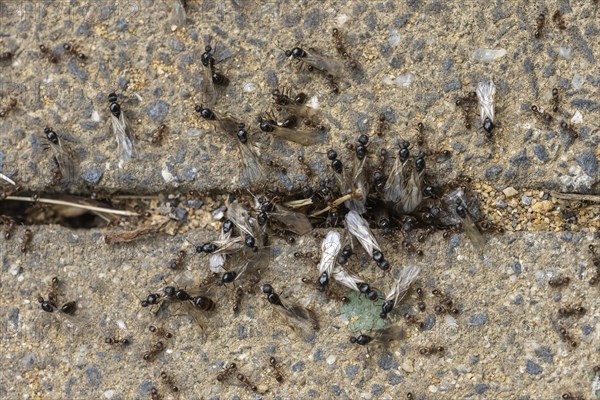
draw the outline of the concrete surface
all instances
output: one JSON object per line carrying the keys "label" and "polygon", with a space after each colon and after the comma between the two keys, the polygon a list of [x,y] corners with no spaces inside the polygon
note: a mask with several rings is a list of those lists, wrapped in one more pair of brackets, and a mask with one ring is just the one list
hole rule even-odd
{"label": "concrete surface", "polygon": [[[187,27],[171,29],[171,1],[100,2],[93,9],[85,2],[4,1],[0,6],[0,52],[11,51],[17,56],[0,64],[2,103],[15,96],[19,105],[0,121],[0,171],[18,182],[26,192],[164,194],[196,190],[208,194],[200,211],[208,216],[217,206],[209,198],[245,186],[238,178],[233,142],[216,133],[193,112],[200,84],[200,55],[206,43],[215,46],[220,69],[232,81],[214,110],[226,110],[255,128],[250,137],[262,145],[261,158],[278,162],[288,173],[270,167],[264,184],[293,191],[329,173],[325,151],[354,141],[360,132],[372,134],[380,111],[391,121],[384,137],[371,137],[372,147],[393,150],[399,137],[415,142],[417,121],[425,122],[427,148],[452,151],[452,158],[440,163],[428,159],[428,173],[441,182],[462,173],[475,179],[485,215],[506,228],[504,236],[489,236],[483,260],[475,254],[466,236],[436,233],[419,246],[425,253],[420,259],[392,246],[403,237],[380,238],[395,275],[399,266],[413,261],[424,268],[416,284],[426,289],[427,312],[418,313],[414,291],[391,319],[407,330],[407,338],[384,348],[374,343],[368,350],[349,343],[349,322],[336,301],[328,301],[300,282],[301,276],[317,274],[311,262],[293,258],[295,251],[317,251],[321,246],[311,234],[290,245],[276,238],[270,264],[263,268],[262,282],[271,282],[279,293],[316,311],[322,327],[313,344],[300,340],[278,317],[260,292],[244,297],[240,314],[233,315],[233,287],[211,289],[218,306],[211,315],[191,319],[184,310],[173,309],[158,318],[138,306],[141,298],[179,276],[164,266],[179,250],[217,234],[214,222],[191,223],[189,232],[171,237],[163,234],[122,245],[105,245],[104,230],[72,230],[52,225],[36,226],[29,252],[19,251],[25,227],[17,227],[11,240],[0,239],[2,261],[0,307],[2,313],[0,395],[8,399],[148,398],[154,385],[163,398],[241,399],[258,397],[234,379],[222,385],[215,376],[231,361],[272,399],[397,399],[412,391],[416,399],[559,399],[566,391],[591,400],[600,383],[591,370],[599,363],[598,287],[587,284],[593,273],[588,245],[600,248],[598,206],[584,203],[577,222],[565,224],[561,212],[578,206],[554,201],[551,208],[537,207],[551,190],[599,194],[598,172],[600,57],[598,6],[594,1],[538,3],[509,1],[496,3],[419,1],[302,1],[296,2],[188,1]],[[271,107],[269,93],[280,84],[318,96],[329,130],[326,143],[309,149],[266,138],[252,122],[258,113]],[[317,48],[335,57],[330,31],[337,26],[362,70],[341,80],[339,96],[331,93],[322,77],[298,69],[281,51],[297,45]],[[476,125],[468,131],[454,101],[488,77],[496,81],[496,119],[501,125],[490,142]],[[44,126],[51,126],[75,149],[81,162],[79,180],[69,188],[52,185],[52,153],[45,147]],[[135,161],[118,171],[106,97],[114,89],[122,98],[121,103],[137,140]],[[76,321],[57,319],[41,310],[36,297],[44,294],[53,275],[62,279],[61,298],[79,302]],[[433,313],[434,287],[450,294],[461,311],[454,329]],[[157,339],[146,330],[149,324],[163,325],[175,335],[153,363],[141,358]],[[353,269],[384,291],[393,281],[363,259],[352,264]],[[560,105],[551,125],[538,120],[529,109],[532,104],[551,110],[553,87],[559,88]],[[197,282],[207,274],[207,259],[195,254],[185,265]],[[474,61],[471,54],[480,48],[505,49],[506,55],[490,63]],[[62,43],[73,39],[89,59],[83,63],[63,53]],[[558,318],[557,308],[580,304],[588,310],[582,317]],[[149,143],[150,133],[163,122],[170,128],[161,146]],[[402,313],[411,311],[425,322],[423,333],[402,321]],[[284,383],[278,384],[267,365],[270,355],[280,361]],[[159,377],[162,370],[172,375],[181,392],[174,396]],[[108,334],[132,339],[123,349],[103,343]],[[57,65],[42,58],[38,47],[41,42],[58,54]],[[560,275],[571,277],[569,286],[552,289],[547,280]],[[420,347],[444,345],[445,355],[421,356]],[[540,39],[533,38],[538,14],[544,12],[547,20]],[[295,156],[304,154],[314,173],[306,177]],[[572,349],[557,332],[563,325],[578,346]],[[560,9],[567,28],[561,31],[550,15]],[[575,118],[576,140],[559,126]],[[409,74],[415,75],[410,86],[396,85]],[[501,195],[506,187],[516,187],[518,196]]]}

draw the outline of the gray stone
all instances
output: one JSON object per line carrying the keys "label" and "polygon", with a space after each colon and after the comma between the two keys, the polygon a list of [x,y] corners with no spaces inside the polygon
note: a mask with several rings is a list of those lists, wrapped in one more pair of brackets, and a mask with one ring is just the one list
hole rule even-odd
{"label": "gray stone", "polygon": [[341,395],[343,392],[343,391],[339,385],[334,385],[336,384],[332,385],[331,385],[330,389],[332,393],[336,395],[337,396]]}
{"label": "gray stone", "polygon": [[376,396],[378,396],[383,393],[384,389],[380,384],[373,384],[372,387],[372,394]]}
{"label": "gray stone", "polygon": [[520,275],[522,271],[521,265],[519,262],[515,262],[510,265],[510,266],[513,271],[513,272],[516,276]]}
{"label": "gray stone", "polygon": [[176,38],[170,38],[168,42],[169,45],[173,50],[177,52],[181,52],[185,50],[185,44],[178,39]]}
{"label": "gray stone", "polygon": [[576,157],[576,161],[583,171],[589,176],[593,178],[598,178],[598,159],[592,150],[587,150],[582,153]]}
{"label": "gray stone", "polygon": [[103,175],[103,170],[95,166],[92,166],[82,171],[81,176],[81,178],[87,182],[87,183],[95,185],[98,184],[101,179]]}
{"label": "gray stone", "polygon": [[351,379],[351,380],[355,378],[359,370],[359,366],[355,365],[348,365],[345,370],[346,376]]}
{"label": "gray stone", "polygon": [[157,100],[146,107],[145,110],[146,114],[149,116],[153,123],[158,124],[162,122],[165,118],[169,110],[169,104],[162,100]]}
{"label": "gray stone", "polygon": [[541,347],[540,347],[535,350],[535,354],[538,358],[547,363],[553,363],[553,356],[551,351],[549,347],[545,346]]}
{"label": "gray stone", "polygon": [[89,367],[85,372],[86,377],[88,385],[92,386],[93,387],[97,387],[101,385],[102,383],[102,377],[100,372],[98,368],[96,367]]}
{"label": "gray stone", "polygon": [[459,78],[455,78],[455,79],[449,82],[448,82],[444,85],[444,89],[443,89],[445,93],[452,91],[460,90],[463,87]]}
{"label": "gray stone", "polygon": [[472,326],[479,326],[483,325],[487,322],[488,318],[488,314],[486,312],[482,312],[474,315],[469,318],[469,320],[468,324]]}
{"label": "gray stone", "polygon": [[503,170],[501,166],[497,165],[496,165],[489,167],[485,172],[485,178],[489,180],[494,180],[498,178]]}
{"label": "gray stone", "polygon": [[398,367],[399,365],[398,361],[393,357],[393,354],[388,351],[385,351],[381,356],[378,362],[378,366],[384,370],[394,369]]}
{"label": "gray stone", "polygon": [[595,330],[594,327],[593,327],[589,325],[583,325],[581,329],[583,335],[586,336],[591,334]]}
{"label": "gray stone", "polygon": [[599,107],[598,102],[588,99],[573,99],[571,102],[571,106],[589,111],[597,110]]}
{"label": "gray stone", "polygon": [[540,365],[536,363],[531,360],[527,360],[526,365],[526,372],[530,374],[531,375],[538,375],[542,373],[543,369]]}
{"label": "gray stone", "polygon": [[292,370],[295,372],[300,372],[304,370],[305,368],[305,364],[303,361],[299,361],[292,366]]}
{"label": "gray stone", "polygon": [[545,146],[541,144],[535,144],[533,148],[533,152],[534,154],[540,161],[545,162],[549,161],[549,157],[547,152]]}
{"label": "gray stone", "polygon": [[435,324],[436,320],[436,319],[435,315],[431,314],[426,316],[423,322],[423,331],[428,331],[432,329]]}
{"label": "gray stone", "polygon": [[485,384],[476,384],[474,388],[476,393],[479,394],[484,394],[488,389],[489,391],[489,385]]}
{"label": "gray stone", "polygon": [[524,166],[529,164],[529,159],[527,155],[527,150],[523,149],[516,155],[510,158],[509,160],[513,165],[520,166]]}
{"label": "gray stone", "polygon": [[394,386],[399,384],[403,382],[404,378],[400,375],[399,375],[392,371],[390,371],[387,376],[387,381],[390,385]]}
{"label": "gray stone", "polygon": [[311,30],[315,29],[322,24],[323,18],[323,16],[320,8],[315,8],[311,10],[304,16],[304,28]]}
{"label": "gray stone", "polygon": [[88,77],[88,74],[86,70],[81,67],[80,68],[79,62],[74,58],[72,58],[68,61],[67,66],[70,72],[77,78],[82,81],[87,81]]}

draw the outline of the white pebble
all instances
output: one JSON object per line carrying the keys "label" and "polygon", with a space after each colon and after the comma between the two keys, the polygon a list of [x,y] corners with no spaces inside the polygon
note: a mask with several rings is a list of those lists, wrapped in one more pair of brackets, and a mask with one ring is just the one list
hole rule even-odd
{"label": "white pebble", "polygon": [[14,264],[9,268],[9,272],[14,276],[15,276],[20,273],[21,269],[20,265],[16,264]]}
{"label": "white pebble", "polygon": [[309,107],[316,109],[319,109],[319,100],[317,95],[313,95],[308,101],[306,105]]}
{"label": "white pebble", "polygon": [[176,182],[176,178],[171,174],[166,166],[166,164],[161,171],[161,174],[165,182],[168,183]]}
{"label": "white pebble", "polygon": [[247,83],[245,83],[243,87],[243,92],[248,93],[254,92],[257,88],[257,86],[255,83],[249,82]]}
{"label": "white pebble", "polygon": [[332,355],[331,355],[326,358],[326,362],[330,365],[334,364],[336,362],[337,358],[336,356]]}
{"label": "white pebble", "polygon": [[118,320],[117,323],[117,327],[118,325],[119,329],[126,329],[126,326],[123,320]]}
{"label": "white pebble", "polygon": [[438,389],[435,385],[430,385],[428,388],[428,389],[431,393],[435,393],[439,390]]}
{"label": "white pebble", "polygon": [[445,314],[444,319],[449,328],[456,329],[459,327],[455,318],[448,314]]}
{"label": "white pebble", "polygon": [[196,138],[201,136],[204,132],[203,130],[195,128],[190,128],[189,130],[188,128],[187,134],[189,137]]}
{"label": "white pebble", "polygon": [[571,83],[573,88],[576,90],[580,90],[583,85],[584,81],[584,77],[578,74],[574,75]]}
{"label": "white pebble", "polygon": [[581,124],[583,121],[583,117],[580,111],[576,111],[572,118],[571,117],[571,121],[572,123]]}
{"label": "white pebble", "polygon": [[340,26],[344,25],[348,20],[350,18],[345,14],[338,14],[335,18],[337,22],[337,25]]}
{"label": "white pebble", "polygon": [[491,62],[496,60],[504,56],[508,52],[504,49],[489,49],[479,48],[474,51],[471,58],[475,61],[484,62]]}
{"label": "white pebble", "polygon": [[395,29],[391,29],[390,31],[390,35],[388,39],[388,42],[391,47],[396,47],[400,42],[400,36],[397,30]]}
{"label": "white pebble", "polygon": [[367,392],[361,392],[360,397],[367,400],[369,400],[374,396],[371,393]]}
{"label": "white pebble", "polygon": [[412,360],[407,359],[402,363],[401,367],[405,372],[410,373],[414,372],[414,369]]}
{"label": "white pebble", "polygon": [[100,120],[100,116],[98,112],[97,111],[93,111],[91,116],[92,120],[92,121],[97,122],[101,121]]}
{"label": "white pebble", "polygon": [[113,397],[114,393],[114,391],[112,390],[108,390],[103,393],[104,397],[109,399]]}
{"label": "white pebble", "polygon": [[392,85],[400,87],[407,87],[411,85],[414,81],[416,77],[412,72],[409,72],[404,74],[400,75],[394,79],[393,79],[389,76],[384,77],[383,82],[386,85]]}
{"label": "white pebble", "polygon": [[559,55],[563,58],[568,60],[569,59],[571,58],[572,53],[572,49],[569,47],[560,47],[558,51]]}

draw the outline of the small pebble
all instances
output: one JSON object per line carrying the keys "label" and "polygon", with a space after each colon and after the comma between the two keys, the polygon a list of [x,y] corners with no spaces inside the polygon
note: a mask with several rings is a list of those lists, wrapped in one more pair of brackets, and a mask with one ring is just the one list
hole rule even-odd
{"label": "small pebble", "polygon": [[383,83],[386,85],[391,85],[401,87],[408,87],[415,81],[416,77],[412,72],[409,72],[398,76],[394,79],[393,80],[390,76],[384,78]]}
{"label": "small pebble", "polygon": [[546,213],[552,211],[554,208],[554,204],[549,200],[543,200],[541,201],[536,203],[531,206],[531,208],[533,212],[542,213]]}
{"label": "small pebble", "polygon": [[532,375],[538,375],[542,373],[543,372],[543,368],[539,365],[531,360],[527,360],[526,367],[526,372]]}
{"label": "small pebble", "polygon": [[406,371],[406,372],[410,373],[414,372],[414,369],[412,360],[408,359],[406,359],[401,365],[402,370]]}
{"label": "small pebble", "polygon": [[292,370],[295,372],[299,372],[303,371],[305,367],[305,363],[303,361],[299,361],[292,366]]}
{"label": "small pebble", "polygon": [[387,379],[388,383],[393,386],[397,385],[403,382],[403,377],[399,375],[394,372],[390,371],[388,374]]}
{"label": "small pebble", "polygon": [[88,183],[93,184],[93,185],[98,184],[103,175],[103,170],[95,166],[91,166],[83,171],[81,174],[81,178]]}
{"label": "small pebble", "polygon": [[572,49],[569,47],[560,47],[558,51],[558,52],[560,56],[561,57],[568,60],[569,59],[571,58],[572,54]]}
{"label": "small pebble", "polygon": [[391,30],[390,28],[390,34],[388,40],[389,45],[392,47],[396,47],[400,42],[400,36],[397,30],[392,28]]}
{"label": "small pebble", "polygon": [[510,265],[510,267],[515,275],[517,276],[521,274],[522,270],[521,264],[519,262],[515,262]]}
{"label": "small pebble", "polygon": [[248,93],[250,93],[256,91],[257,87],[257,86],[255,83],[249,82],[243,85],[243,92]]}
{"label": "small pebble", "polygon": [[348,365],[345,370],[346,376],[351,379],[354,379],[356,376],[358,372],[359,368],[357,365]]}
{"label": "small pebble", "polygon": [[545,346],[543,347],[537,348],[535,351],[535,355],[544,362],[551,363],[553,362],[553,356],[551,351],[549,347]]}
{"label": "small pebble", "polygon": [[337,358],[336,356],[332,355],[331,355],[326,358],[326,360],[327,364],[332,365],[336,362]]}
{"label": "small pebble", "polygon": [[515,188],[511,187],[510,187],[503,189],[503,194],[508,198],[515,196],[519,193],[518,192]]}
{"label": "small pebble", "polygon": [[506,55],[507,51],[504,49],[490,49],[480,48],[475,50],[472,54],[472,59],[475,61],[487,63],[492,62]]}
{"label": "small pebble", "polygon": [[587,150],[582,153],[576,157],[577,163],[585,173],[589,176],[593,178],[597,178],[598,168],[599,163],[598,158],[594,153],[595,152],[591,150]]}
{"label": "small pebble", "polygon": [[584,325],[581,329],[583,335],[587,336],[587,335],[591,334],[594,330],[594,328],[592,326],[588,325]]}
{"label": "small pebble", "polygon": [[527,206],[531,205],[531,198],[528,196],[523,195],[521,199],[522,204],[527,205]]}
{"label": "small pebble", "polygon": [[487,313],[483,312],[483,313],[476,314],[472,316],[471,317],[468,322],[469,325],[474,326],[479,326],[484,325],[487,321],[488,317]]}
{"label": "small pebble", "polygon": [[[322,349],[319,348],[314,352],[313,357],[313,361],[319,361],[324,359],[324,355]],[[334,361],[335,363],[335,360]]]}
{"label": "small pebble", "polygon": [[399,366],[398,362],[394,359],[393,355],[389,351],[385,351],[382,355],[378,362],[378,365],[381,369],[386,370],[394,369],[398,367]]}
{"label": "small pebble", "polygon": [[576,74],[575,74],[572,79],[571,84],[573,88],[573,89],[577,90],[581,89],[585,81],[584,77],[582,75]]}
{"label": "small pebble", "polygon": [[477,394],[482,394],[489,390],[489,385],[485,384],[479,384],[475,385],[475,390]]}

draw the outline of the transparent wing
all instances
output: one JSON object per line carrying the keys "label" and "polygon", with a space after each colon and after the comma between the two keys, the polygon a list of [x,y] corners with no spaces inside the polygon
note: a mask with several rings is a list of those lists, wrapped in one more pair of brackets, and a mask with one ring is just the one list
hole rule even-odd
{"label": "transparent wing", "polygon": [[343,269],[339,265],[334,268],[332,276],[337,282],[355,291],[360,292],[359,286],[357,285],[365,281],[364,280],[354,275],[349,273]]}
{"label": "transparent wing", "polygon": [[213,81],[212,76],[212,69],[209,64],[208,66],[201,65],[202,71],[202,81],[200,84],[200,99],[202,104],[207,108],[212,109],[215,105],[218,97],[217,90]]}
{"label": "transparent wing", "polygon": [[292,329],[297,334],[306,341],[311,341],[315,336],[315,332],[318,328],[318,321],[314,312],[313,311],[296,304],[285,304],[282,306],[275,306],[276,310],[282,318]]}
{"label": "transparent wing", "polygon": [[391,203],[396,204],[400,202],[402,198],[402,191],[403,175],[402,173],[404,166],[408,161],[403,162],[397,157],[390,172],[384,188],[384,200]]}
{"label": "transparent wing", "polygon": [[263,178],[264,172],[262,165],[261,165],[259,157],[251,147],[251,145],[240,142],[236,137],[237,148],[238,147],[240,155],[240,161],[242,169],[242,175],[250,182],[256,182]]}
{"label": "transparent wing", "polygon": [[410,170],[408,175],[404,181],[402,189],[402,199],[401,197],[402,208],[405,213],[412,213],[419,205],[423,199],[422,191],[423,181],[423,171],[419,172],[413,166]]}
{"label": "transparent wing", "polygon": [[236,202],[227,202],[227,216],[240,231],[241,233],[245,235],[247,234],[253,237],[255,236],[253,232],[252,226],[249,221],[249,216],[248,211]]}
{"label": "transparent wing", "polygon": [[275,211],[269,213],[269,216],[273,217],[278,221],[285,226],[285,229],[290,231],[299,235],[303,235],[309,233],[313,228],[308,218],[305,214],[288,210],[281,205],[277,205]]}
{"label": "transparent wing", "polygon": [[356,237],[363,247],[372,258],[373,252],[375,250],[381,251],[380,247],[378,244],[369,227],[368,222],[355,211],[351,210],[346,215],[345,220],[348,231],[355,237]]}
{"label": "transparent wing", "polygon": [[325,56],[321,54],[314,48],[310,48],[307,52],[306,50],[307,56],[303,60],[308,64],[319,70],[323,72],[331,75],[335,77],[342,77],[344,69],[344,65],[341,61]]}
{"label": "transparent wing", "polygon": [[306,128],[302,128],[292,129],[283,127],[276,125],[270,125],[275,129],[271,133],[275,136],[282,139],[306,146],[316,145],[324,141],[323,135],[316,129]]}
{"label": "transparent wing", "polygon": [[120,167],[132,157],[133,149],[133,140],[128,128],[125,118],[122,112],[118,118],[111,114],[113,132],[115,135],[117,143],[119,158],[119,165]]}
{"label": "transparent wing", "polygon": [[369,185],[364,173],[364,168],[366,157],[360,160],[355,156],[353,164],[353,172],[351,177],[351,181],[347,182],[347,193],[355,193],[356,191],[360,191],[360,197],[353,197],[344,203],[348,209],[357,211],[361,215],[366,212],[365,206],[369,189]]}
{"label": "transparent wing", "polygon": [[410,286],[416,279],[420,271],[420,267],[414,265],[404,266],[394,286],[386,296],[386,301],[394,300],[394,306],[402,299],[410,287]]}
{"label": "transparent wing", "polygon": [[476,91],[479,102],[481,123],[483,124],[486,118],[489,118],[492,123],[494,120],[494,116],[495,112],[494,107],[494,97],[496,90],[495,84],[490,80],[482,82],[479,83]]}
{"label": "transparent wing", "polygon": [[318,266],[319,272],[319,276],[325,272],[326,272],[328,276],[331,276],[335,265],[336,258],[341,249],[341,236],[338,232],[334,231],[329,231],[326,236],[322,243],[321,249],[322,253],[320,262]]}
{"label": "transparent wing", "polygon": [[67,144],[59,138],[58,145],[51,142],[50,143],[55,155],[56,160],[59,166],[60,171],[63,178],[63,182],[68,184],[74,182],[77,176],[79,166],[75,151]]}

